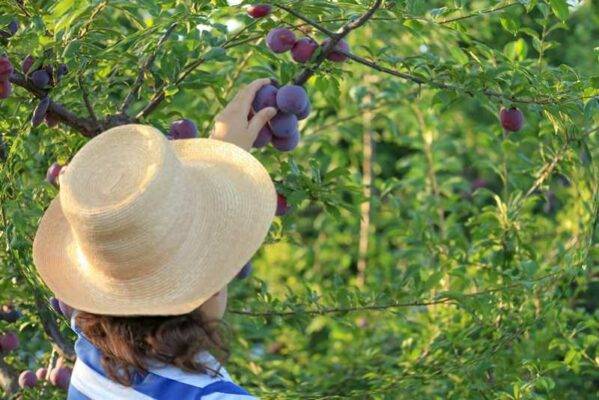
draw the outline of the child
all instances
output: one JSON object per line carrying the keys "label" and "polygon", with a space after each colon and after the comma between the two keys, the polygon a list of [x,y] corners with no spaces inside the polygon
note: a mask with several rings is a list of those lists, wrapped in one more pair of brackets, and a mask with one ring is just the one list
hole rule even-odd
{"label": "child", "polygon": [[211,139],[192,139],[169,141],[159,131],[145,125],[125,125],[110,129],[89,141],[74,157],[60,178],[61,190],[42,218],[33,245],[34,262],[42,278],[57,297],[75,309],[70,323],[79,336],[75,348],[77,355],[68,395],[68,400],[145,399],[252,399],[247,392],[233,383],[222,365],[228,353],[219,322],[227,305],[227,285],[261,245],[273,220],[276,206],[276,193],[268,172],[248,151],[260,130],[277,111],[273,108],[262,109],[248,123],[247,119],[255,93],[271,80],[262,79],[253,82],[240,92],[217,117]]}

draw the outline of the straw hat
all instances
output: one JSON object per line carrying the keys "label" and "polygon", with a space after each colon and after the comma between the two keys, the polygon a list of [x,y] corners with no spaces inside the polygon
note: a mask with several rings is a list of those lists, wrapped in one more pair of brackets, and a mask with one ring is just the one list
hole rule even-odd
{"label": "straw hat", "polygon": [[77,309],[103,315],[178,315],[192,311],[225,286],[260,247],[274,218],[276,203],[276,191],[267,171],[252,155],[233,144],[210,139],[192,139],[169,141],[157,130],[148,126],[131,124],[112,128],[90,140],[74,157],[60,178],[61,188],[42,218],[33,245],[33,259],[41,277],[58,298]]}

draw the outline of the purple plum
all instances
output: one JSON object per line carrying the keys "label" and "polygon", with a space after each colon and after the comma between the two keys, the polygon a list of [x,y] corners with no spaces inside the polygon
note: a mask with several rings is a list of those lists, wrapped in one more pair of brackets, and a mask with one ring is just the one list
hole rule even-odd
{"label": "purple plum", "polygon": [[296,148],[299,142],[300,136],[297,129],[289,136],[284,138],[273,136],[272,140],[272,144],[274,148],[280,151],[285,152],[290,151]]}
{"label": "purple plum", "polygon": [[27,371],[24,371],[20,374],[18,379],[19,387],[23,389],[28,388],[32,388],[36,385],[38,378],[37,380],[36,374],[29,370],[25,370]]}
{"label": "purple plum", "polygon": [[296,41],[294,33],[290,30],[286,28],[275,28],[268,33],[266,37],[266,43],[269,48],[275,53],[282,53],[287,51],[291,49],[294,45]]}
{"label": "purple plum", "polygon": [[18,336],[13,332],[8,332],[0,336],[0,351],[5,352],[9,352],[14,350],[19,347],[20,342]]}
{"label": "purple plum", "polygon": [[12,83],[7,79],[5,80],[0,80],[0,99],[7,99],[12,93]]}
{"label": "purple plum", "polygon": [[50,75],[47,71],[43,69],[39,69],[31,73],[29,77],[31,82],[36,88],[40,89],[44,89],[50,82]]}
{"label": "purple plum", "polygon": [[48,108],[50,104],[50,98],[46,96],[41,100],[40,101],[34,111],[32,116],[31,123],[33,127],[37,127],[44,119],[46,115]]}
{"label": "purple plum", "polygon": [[53,385],[64,390],[67,390],[69,386],[72,372],[70,367],[62,366],[53,369],[50,373],[49,381]]}
{"label": "purple plum", "polygon": [[524,123],[524,117],[522,113],[519,109],[514,107],[507,109],[501,109],[500,115],[501,125],[506,131],[515,132],[519,131],[522,127]]}
{"label": "purple plum", "polygon": [[33,58],[30,54],[23,59],[21,66],[22,72],[25,74],[27,74],[35,61],[34,56]]}
{"label": "purple plum", "polygon": [[311,105],[309,101],[308,101],[306,105],[302,111],[296,115],[298,119],[298,120],[302,120],[306,119],[309,115],[311,111]]}
{"label": "purple plum", "polygon": [[305,63],[309,61],[314,53],[318,47],[318,45],[315,41],[310,38],[306,37],[298,40],[295,44],[291,50],[291,53],[293,60],[299,63]]}
{"label": "purple plum", "polygon": [[[342,39],[334,46],[333,50],[328,53],[326,57],[329,60],[335,62],[343,62],[347,60],[347,56],[339,51],[349,52],[349,46],[346,41]],[[322,45],[323,47],[327,46],[330,41],[330,38],[328,38],[323,41]]]}
{"label": "purple plum", "polygon": [[276,116],[272,118],[269,122],[273,135],[273,141],[275,137],[280,138],[286,138],[291,136],[295,132],[297,132],[297,118],[294,114],[286,113],[279,112]]}
{"label": "purple plum", "polygon": [[172,123],[170,128],[169,135],[175,140],[179,139],[183,139],[198,138],[198,130],[194,122],[188,119],[182,119]]}
{"label": "purple plum", "polygon": [[42,367],[42,368],[37,369],[36,373],[35,374],[38,380],[45,380],[47,375],[47,369]]}
{"label": "purple plum", "polygon": [[277,206],[275,214],[277,216],[283,216],[287,214],[290,208],[290,207],[287,202],[286,198],[283,194],[277,193]]}
{"label": "purple plum", "polygon": [[275,86],[271,84],[267,84],[259,89],[256,94],[252,103],[252,106],[255,112],[257,112],[265,108],[270,107],[276,107],[276,98],[278,90]]}
{"label": "purple plum", "polygon": [[257,4],[255,5],[251,5],[247,10],[248,15],[255,19],[261,18],[268,15],[272,11],[272,7],[270,5],[266,4]]}
{"label": "purple plum", "polygon": [[251,273],[253,268],[252,265],[251,261],[247,263],[246,263],[236,276],[236,279],[244,279],[248,277]]}
{"label": "purple plum", "polygon": [[267,145],[272,140],[273,134],[269,126],[265,125],[259,132],[253,144],[254,149],[255,148],[261,148]]}
{"label": "purple plum", "polygon": [[278,90],[276,97],[276,102],[277,106],[282,112],[291,113],[296,115],[301,113],[304,110],[308,103],[308,97],[304,88],[297,85],[285,85]]}
{"label": "purple plum", "polygon": [[[48,168],[46,176],[46,181],[51,184],[57,187],[59,183],[58,178],[63,167],[63,166],[56,162]],[[52,306],[57,312],[61,312],[57,298],[52,298],[51,301]]]}

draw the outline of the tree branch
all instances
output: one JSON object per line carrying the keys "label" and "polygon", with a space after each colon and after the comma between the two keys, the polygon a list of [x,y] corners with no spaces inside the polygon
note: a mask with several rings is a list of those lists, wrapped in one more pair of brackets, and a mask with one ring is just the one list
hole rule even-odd
{"label": "tree branch", "polygon": [[36,296],[36,307],[38,311],[38,314],[45,332],[53,344],[56,350],[60,356],[71,361],[74,361],[76,357],[73,344],[64,338],[57,323],[49,309],[47,305],[40,297]]}
{"label": "tree branch", "polygon": [[[80,132],[85,136],[92,137],[99,133],[98,127],[96,127],[91,119],[87,118],[81,118],[61,104],[50,100],[48,111],[57,116],[60,121]],[[23,88],[38,98],[42,98],[46,96],[46,92],[35,87],[20,73],[15,71],[10,77],[10,81],[14,84]]]}
{"label": "tree branch", "polygon": [[308,25],[312,26],[320,31],[326,35],[330,37],[335,37],[336,33],[330,30],[323,25],[316,21],[296,11],[292,8],[286,6],[282,4],[275,4],[275,6],[286,11],[288,13],[294,16],[303,21]]}
{"label": "tree branch", "polygon": [[84,84],[83,79],[81,75],[79,75],[78,78],[78,82],[80,89],[82,93],[82,97],[84,101],[84,103],[88,111],[89,115],[93,122],[96,126],[96,129],[101,129],[97,117],[95,113],[92,105],[89,99],[89,94]]}
{"label": "tree branch", "polygon": [[[371,6],[363,15],[356,19],[347,23],[340,28],[338,32],[331,35],[329,35],[330,39],[329,43],[323,48],[321,52],[311,64],[302,70],[294,80],[295,85],[303,85],[315,72],[324,61],[327,55],[337,44],[341,40],[351,32],[365,24],[373,15],[380,6],[381,6],[382,0],[375,0]],[[299,14],[294,12],[295,17]]]}
{"label": "tree branch", "polygon": [[170,36],[178,24],[173,22],[159,40],[153,52],[149,55],[144,64],[141,68],[137,77],[131,88],[129,93],[123,102],[120,108],[121,113],[125,114],[127,110],[133,101],[137,96],[143,82],[145,75],[152,65],[160,49]]}

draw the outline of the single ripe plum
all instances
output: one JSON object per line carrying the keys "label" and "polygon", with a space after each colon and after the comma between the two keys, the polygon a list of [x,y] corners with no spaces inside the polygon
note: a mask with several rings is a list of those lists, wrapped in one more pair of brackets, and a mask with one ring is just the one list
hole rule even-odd
{"label": "single ripe plum", "polygon": [[251,5],[247,10],[248,15],[255,19],[261,18],[271,13],[272,9],[271,5],[265,4],[258,4],[254,5]]}
{"label": "single ripe plum", "polygon": [[64,390],[67,390],[69,386],[71,377],[71,372],[72,374],[71,368],[65,366],[61,366],[53,369],[50,373],[49,381],[53,385]]}
{"label": "single ripe plum", "polygon": [[36,376],[36,374],[29,370],[25,370],[27,371],[24,371],[20,374],[18,379],[19,387],[23,389],[28,388],[33,388],[36,384],[38,379]]}
{"label": "single ripe plum", "polygon": [[296,115],[298,119],[298,120],[302,120],[306,119],[309,115],[311,111],[311,105],[309,101],[308,101],[305,108],[299,113],[297,114]]}
{"label": "single ripe plum", "polygon": [[308,97],[306,92],[303,87],[296,85],[285,85],[278,90],[276,97],[276,102],[277,106],[282,112],[291,113],[296,115],[301,113],[307,105],[308,101]]}
{"label": "single ripe plum", "polygon": [[279,193],[277,193],[277,206],[275,214],[277,216],[283,216],[287,214],[290,208],[288,204],[285,196]]}
{"label": "single ripe plum", "polygon": [[43,69],[39,69],[31,73],[30,77],[29,77],[31,82],[35,87],[39,89],[43,89],[49,84],[50,80],[50,75],[47,71]]}
{"label": "single ripe plum", "polygon": [[7,29],[13,36],[18,31],[19,25],[17,20],[13,20],[7,25]]}
{"label": "single ripe plum", "polygon": [[7,81],[10,76],[13,73],[14,69],[10,61],[7,56],[3,55],[4,56],[0,56],[0,81]]}
{"label": "single ripe plum", "polygon": [[36,373],[35,374],[38,380],[45,380],[47,375],[47,369],[42,367],[42,368],[37,369]]}
{"label": "single ripe plum", "polygon": [[182,119],[172,123],[170,128],[169,135],[171,135],[174,140],[183,139],[198,138],[198,130],[194,122],[188,119]]}
{"label": "single ripe plum", "polygon": [[291,53],[293,60],[299,63],[305,63],[309,61],[317,48],[318,48],[318,44],[310,38],[302,38],[297,41],[291,50]]}
{"label": "single ripe plum", "polygon": [[7,56],[0,56],[0,81],[6,81],[11,76],[9,75],[13,73],[14,69]]}
{"label": "single ripe plum", "polygon": [[12,83],[7,79],[5,80],[0,80],[0,99],[7,99],[12,93]]}
{"label": "single ripe plum", "polygon": [[19,339],[17,335],[13,332],[8,332],[0,336],[0,351],[5,352],[9,352],[14,350],[19,347]]}
{"label": "single ripe plum", "polygon": [[[337,43],[331,51],[327,54],[326,58],[331,61],[336,62],[343,62],[347,60],[347,56],[339,51],[349,52],[349,46],[346,41],[342,39]],[[323,41],[322,46],[324,47],[328,45],[330,41],[330,38],[328,38]]]}
{"label": "single ripe plum", "polygon": [[268,107],[276,107],[276,98],[278,91],[277,87],[271,84],[267,84],[262,87],[257,91],[252,104],[252,109],[256,112]]}
{"label": "single ripe plum", "polygon": [[253,144],[254,149],[255,148],[261,148],[267,145],[272,140],[273,134],[269,126],[265,125],[259,132]]}
{"label": "single ripe plum", "polygon": [[33,127],[37,127],[44,120],[47,113],[48,108],[50,104],[50,98],[46,96],[40,101],[34,111],[32,116],[31,123]]}
{"label": "single ripe plum", "polygon": [[63,63],[58,66],[56,73],[56,80],[59,81],[60,81],[61,78],[68,73],[68,69],[67,65]]}
{"label": "single ripe plum", "polygon": [[[46,176],[46,181],[51,184],[57,187],[59,183],[58,178],[63,167],[63,166],[55,162],[48,168]],[[57,312],[61,313],[59,302],[59,300],[55,298],[52,298],[51,301],[52,306]]]}
{"label": "single ripe plum", "polygon": [[236,279],[244,279],[248,277],[251,273],[253,268],[251,262],[247,262],[243,267],[238,273],[236,276]]}
{"label": "single ripe plum", "polygon": [[294,132],[297,132],[297,118],[294,114],[279,112],[276,116],[272,118],[269,122],[273,135],[273,144],[275,138],[287,138],[291,136]]}
{"label": "single ripe plum", "polygon": [[269,48],[275,53],[281,53],[285,52],[289,50],[295,45],[296,39],[294,33],[290,30],[286,28],[275,28],[268,33],[266,37],[266,43]]}
{"label": "single ripe plum", "polygon": [[519,131],[522,127],[524,123],[524,118],[523,114],[518,108],[513,107],[508,109],[503,108],[500,113],[500,118],[502,127],[507,131],[514,132]]}
{"label": "single ripe plum", "polygon": [[296,148],[299,143],[300,136],[297,128],[291,135],[283,138],[279,137],[273,136],[272,140],[272,144],[274,148],[280,151],[285,152],[290,151]]}
{"label": "single ripe plum", "polygon": [[25,74],[27,74],[35,61],[35,60],[32,55],[27,55],[23,60],[21,66],[22,72]]}

